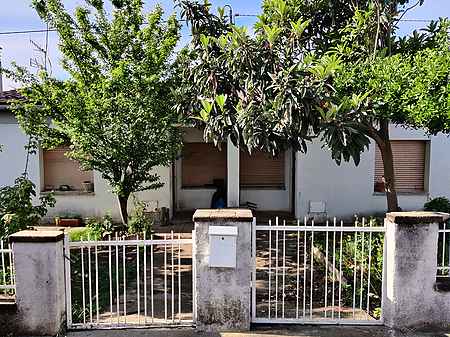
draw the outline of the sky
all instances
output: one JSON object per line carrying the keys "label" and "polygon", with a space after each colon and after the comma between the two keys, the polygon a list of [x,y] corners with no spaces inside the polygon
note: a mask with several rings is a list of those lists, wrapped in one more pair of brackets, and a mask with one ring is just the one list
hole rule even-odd
{"label": "sky", "polygon": [[[20,65],[30,67],[30,60],[42,58],[42,54],[37,52],[31,41],[41,46],[45,46],[45,33],[7,34],[1,33],[17,31],[45,29],[45,26],[30,5],[32,0],[0,0],[0,41],[2,65],[8,68],[13,60]],[[450,17],[450,0],[425,0],[424,5],[415,8],[404,16],[404,20],[429,20],[441,17]],[[261,0],[211,0],[214,8],[227,4],[231,5],[235,14],[256,14],[260,13]],[[55,32],[49,32],[48,48],[52,74],[59,78],[64,78],[64,72],[59,64],[59,54],[57,46],[57,36]],[[144,0],[146,10],[152,9],[159,2],[167,13],[171,13],[175,10],[173,0]],[[426,25],[426,22],[415,22],[403,21],[400,26],[400,34],[405,35]],[[251,28],[255,22],[255,17],[236,16],[234,20],[237,24]],[[65,0],[64,5],[70,10],[79,5],[83,4],[84,0]],[[3,82],[4,90],[14,89],[20,85],[4,77]],[[189,41],[188,29],[185,26],[182,30],[181,46]]]}

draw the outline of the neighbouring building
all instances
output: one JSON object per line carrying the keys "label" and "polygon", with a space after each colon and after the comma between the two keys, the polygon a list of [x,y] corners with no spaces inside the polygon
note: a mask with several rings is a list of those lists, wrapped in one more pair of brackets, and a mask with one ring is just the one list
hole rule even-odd
{"label": "neighbouring building", "polygon": [[[138,197],[147,203],[149,209],[168,207],[171,215],[189,212],[198,208],[209,208],[218,181],[224,181],[228,207],[250,206],[262,211],[290,213],[296,217],[323,215],[349,218],[356,214],[366,215],[382,213],[386,210],[386,200],[381,184],[383,174],[381,157],[374,143],[362,154],[360,166],[356,166],[352,163],[335,164],[326,148],[319,142],[310,143],[306,154],[288,150],[274,158],[264,153],[255,152],[251,155],[238,149],[230,142],[222,144],[220,150],[212,144],[204,143],[202,130],[184,128],[184,146],[181,154],[171,167],[162,167],[155,169],[165,184],[161,189],[138,193]],[[445,135],[430,136],[421,131],[392,126],[391,130],[400,206],[405,210],[421,209],[430,197],[445,196],[450,197],[450,139]],[[99,173],[94,171],[86,172],[81,171],[78,164],[64,156],[64,147],[52,150],[42,150],[29,158],[28,174],[41,194],[54,190],[56,195],[56,206],[49,211],[49,217],[69,213],[84,216],[99,216],[109,211],[116,219],[120,216],[116,199]],[[4,145],[0,156],[0,186],[12,184],[15,178],[23,172],[26,158],[25,146],[29,139],[21,130],[8,105],[9,100],[18,97],[15,91],[0,92],[0,144]]]}

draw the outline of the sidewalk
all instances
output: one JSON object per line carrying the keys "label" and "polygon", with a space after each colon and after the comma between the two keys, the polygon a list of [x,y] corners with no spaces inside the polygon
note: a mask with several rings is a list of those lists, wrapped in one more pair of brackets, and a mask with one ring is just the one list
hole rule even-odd
{"label": "sidewalk", "polygon": [[199,332],[193,329],[143,329],[80,331],[67,333],[67,337],[195,337],[257,337],[276,337],[287,336],[310,337],[450,337],[450,330],[445,332],[427,331],[414,331],[402,332],[394,331],[381,327],[369,327],[363,326],[359,327],[311,326],[264,326],[256,329],[250,332],[240,333],[209,333]]}

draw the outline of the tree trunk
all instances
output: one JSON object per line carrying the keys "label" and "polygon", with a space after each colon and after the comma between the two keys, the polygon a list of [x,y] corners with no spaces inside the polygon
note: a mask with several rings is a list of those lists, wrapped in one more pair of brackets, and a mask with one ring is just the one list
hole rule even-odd
{"label": "tree trunk", "polygon": [[397,193],[395,185],[395,175],[392,149],[390,139],[386,139],[384,146],[380,147],[380,151],[382,156],[384,172],[384,183],[386,196],[387,200],[387,204],[388,212],[394,212],[399,210],[398,200]]}
{"label": "tree trunk", "polygon": [[380,120],[380,129],[376,130],[372,128],[369,132],[370,132],[371,136],[376,142],[380,150],[383,162],[384,176],[384,187],[386,195],[387,201],[387,206],[388,212],[400,211],[396,189],[395,179],[394,162],[392,148],[389,133],[389,120]]}
{"label": "tree trunk", "polygon": [[129,196],[129,194],[127,195],[118,196],[118,199],[121,216],[122,224],[126,226],[128,223],[128,212],[127,207]]}

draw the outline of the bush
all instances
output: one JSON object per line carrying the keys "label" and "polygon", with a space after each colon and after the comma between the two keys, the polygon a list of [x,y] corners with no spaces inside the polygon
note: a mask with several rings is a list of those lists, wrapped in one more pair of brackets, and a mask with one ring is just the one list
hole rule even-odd
{"label": "bush", "polygon": [[432,199],[424,204],[424,210],[428,211],[432,211],[450,213],[450,201],[448,198],[444,197],[439,197]]}
{"label": "bush", "polygon": [[114,227],[111,215],[107,214],[100,219],[96,218],[88,218],[87,221],[87,227],[89,230],[88,234],[90,239],[99,240],[101,240],[104,236],[109,235],[111,235],[114,231]]}
{"label": "bush", "polygon": [[136,234],[145,233],[146,235],[150,235],[152,231],[153,221],[145,212],[145,202],[140,201],[134,196],[134,208],[128,222],[128,232],[131,234]]}
{"label": "bush", "polygon": [[40,205],[33,205],[33,199],[36,195],[35,186],[33,182],[29,180],[24,176],[20,176],[15,180],[15,184],[12,186],[7,186],[0,188],[0,239],[5,238],[18,231],[25,229],[30,226],[36,225],[41,218],[47,214],[47,207],[53,207],[55,203],[55,200],[52,194],[39,197]]}

